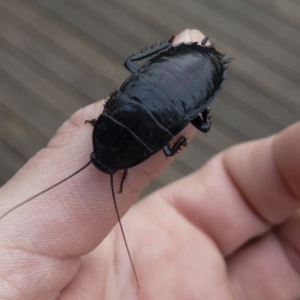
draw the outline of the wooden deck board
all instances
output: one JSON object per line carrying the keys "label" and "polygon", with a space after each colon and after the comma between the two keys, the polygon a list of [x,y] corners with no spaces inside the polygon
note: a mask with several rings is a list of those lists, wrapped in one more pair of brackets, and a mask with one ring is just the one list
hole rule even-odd
{"label": "wooden deck board", "polygon": [[[192,143],[172,166],[156,179],[146,192],[181,177],[199,167],[212,155],[235,143],[266,136],[278,131],[299,119],[300,111],[299,91],[300,71],[300,61],[298,57],[300,46],[299,32],[300,24],[299,18],[300,6],[294,1],[254,1],[188,0],[184,2],[177,0],[147,0],[143,1],[125,0],[102,1],[98,0],[40,0],[10,1],[0,0],[0,54],[2,58],[0,62],[1,94],[0,105],[2,121],[0,133],[2,162],[11,147],[13,153],[0,170],[0,184],[9,178],[36,151],[41,148],[64,120],[80,107],[107,96],[110,91],[119,87],[128,74],[122,64],[128,56],[187,27],[202,29],[219,48],[236,58],[231,65],[228,80],[224,90],[212,105],[213,126],[208,136],[198,134]],[[13,161],[14,157],[16,162],[8,166],[7,161]]]}
{"label": "wooden deck board", "polygon": [[[26,120],[19,116],[14,112],[1,103],[0,102],[1,118],[1,127],[0,131],[1,135],[1,139],[8,145],[26,159],[28,159],[36,152],[46,145],[48,138],[35,127],[34,127]],[[9,97],[9,95],[5,94],[1,92],[1,97]],[[1,169],[1,173],[5,174],[5,169]],[[3,177],[7,177],[4,174]]]}

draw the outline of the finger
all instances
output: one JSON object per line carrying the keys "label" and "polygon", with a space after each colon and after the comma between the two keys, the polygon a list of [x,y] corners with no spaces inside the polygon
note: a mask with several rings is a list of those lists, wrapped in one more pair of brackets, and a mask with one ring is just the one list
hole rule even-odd
{"label": "finger", "polygon": [[[300,130],[300,124],[298,123],[282,132],[274,138],[272,150],[274,164],[282,182],[282,193],[275,195],[276,189],[273,195],[265,196],[263,200],[255,198],[252,205],[257,212],[269,223],[280,223],[274,230],[263,236],[253,243],[237,252],[228,262],[229,266],[228,268],[233,287],[238,295],[237,298],[243,298],[243,294],[252,299],[295,299],[299,297],[300,293],[300,244],[299,240],[300,230],[300,210],[293,213],[298,206],[300,193],[299,182],[300,169],[297,164],[299,157],[300,144],[296,138]],[[258,203],[261,200],[266,203]],[[256,288],[252,289],[255,284]]]}
{"label": "finger", "polygon": [[[229,274],[238,298],[242,298],[243,294],[252,299],[295,299],[299,297],[300,293],[300,245],[299,241],[300,227],[299,200],[300,191],[299,187],[300,169],[298,165],[300,145],[296,138],[299,134],[300,130],[300,124],[297,123],[275,137],[272,143],[270,157],[275,170],[273,172],[279,174],[275,177],[267,176],[269,180],[261,182],[261,185],[265,184],[269,188],[263,193],[263,187],[256,183],[256,185],[252,184],[246,188],[244,183],[242,188],[247,198],[252,197],[250,204],[259,216],[270,224],[280,224],[272,231],[237,253],[228,261],[229,267]],[[258,180],[269,171],[260,171],[264,168],[269,169],[271,168],[263,165],[256,169],[257,174],[262,173]],[[252,288],[255,284],[256,288]]]}
{"label": "finger", "polygon": [[[200,170],[163,190],[163,198],[172,203],[185,217],[212,237],[224,255],[229,255],[250,239],[266,232],[275,224],[279,224],[285,220],[299,208],[299,187],[295,178],[299,178],[300,166],[296,163],[300,158],[300,145],[294,137],[300,134],[300,125],[298,124],[277,135],[264,139],[235,146],[212,159]],[[286,149],[293,149],[292,152]]]}
{"label": "finger", "polygon": [[[294,268],[293,262],[287,254],[286,250],[282,243],[274,233],[269,233],[253,243],[242,249],[228,260],[228,264],[229,282],[236,299],[247,299],[251,300],[270,299],[278,300],[293,299],[297,299],[300,295],[300,282],[299,269]],[[299,253],[298,255],[298,265],[299,263]],[[299,227],[298,232],[299,235]]]}
{"label": "finger", "polygon": [[[51,286],[58,289],[77,272],[79,262],[72,259],[89,252],[101,242],[117,222],[111,194],[109,176],[97,170],[94,166],[90,166],[71,179],[59,186],[18,208],[0,221],[1,246],[20,250],[26,257],[15,255],[13,259],[9,259],[11,253],[3,250],[7,255],[5,264],[6,268],[2,269],[2,278],[8,278],[7,286],[12,289],[8,282],[16,284],[11,276],[15,267],[25,261],[31,262],[37,253],[40,257],[36,261],[34,276],[39,269],[40,275],[47,273],[47,278],[55,279]],[[92,127],[85,123],[86,120],[97,118],[102,111],[104,100],[76,112],[58,131],[56,135],[49,143],[47,148],[42,150],[26,164],[0,192],[1,204],[0,215],[37,193],[45,189],[73,173],[87,163],[92,149]],[[123,193],[117,195],[118,207],[122,216],[135,200],[143,187],[144,187],[174,159],[166,159],[161,150],[142,164],[130,170]],[[175,42],[192,41],[195,37],[200,40],[204,37],[200,32],[187,30],[175,38]],[[22,273],[29,291],[43,290],[50,283],[45,280],[43,284],[38,285],[33,279]],[[185,131],[189,138],[196,132],[190,125]],[[114,177],[115,186],[120,181],[121,174],[117,173]],[[48,264],[43,261],[49,256],[56,259]]]}

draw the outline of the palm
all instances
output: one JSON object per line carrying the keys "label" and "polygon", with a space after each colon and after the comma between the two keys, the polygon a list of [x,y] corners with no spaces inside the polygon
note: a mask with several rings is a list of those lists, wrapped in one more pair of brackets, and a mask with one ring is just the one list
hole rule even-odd
{"label": "palm", "polygon": [[[148,203],[141,203],[140,207],[130,214],[125,225],[131,233],[129,237],[135,254],[135,260],[138,271],[141,287],[139,291],[140,299],[209,299],[208,294],[213,299],[221,298],[226,299],[225,295],[228,295],[224,259],[213,239],[202,230],[198,228],[183,214],[167,202],[158,197],[155,199],[149,199]],[[217,289],[213,288],[216,284],[220,287]],[[124,255],[122,260],[129,260]]]}
{"label": "palm", "polygon": [[[112,232],[96,250],[84,257],[82,264],[86,264],[85,275],[87,270],[90,269],[90,278],[93,282],[96,294],[102,293],[109,286],[101,299],[194,299],[200,299],[206,295],[210,295],[214,299],[222,295],[222,299],[226,299],[226,294],[230,300],[224,257],[213,240],[204,232],[198,228],[188,220],[179,211],[155,194],[145,201],[135,206],[124,219],[123,224],[131,251],[138,276],[140,289],[137,285],[118,225],[114,228]],[[116,294],[115,298],[111,295],[111,286],[113,286]],[[99,267],[99,273],[95,276],[95,266]],[[117,253],[113,253],[107,249],[112,249]],[[213,288],[218,283],[218,289]],[[108,278],[113,281],[108,283]],[[78,281],[79,287],[82,283]]]}
{"label": "palm", "polygon": [[[104,299],[242,299],[295,299],[289,295],[298,295],[299,278],[284,251],[286,235],[284,225],[274,228],[271,220],[287,219],[287,212],[270,211],[271,203],[264,207],[260,205],[263,195],[252,198],[265,183],[256,182],[256,188],[243,189],[242,176],[235,181],[240,169],[240,164],[234,162],[237,153],[242,153],[247,158],[247,151],[237,149],[228,153],[225,165],[223,156],[219,156],[210,162],[201,170],[168,187],[153,194],[132,208],[123,220],[124,226],[137,272],[141,288],[137,287],[119,228],[117,226],[98,248],[84,259],[93,271],[98,266],[98,276],[91,272],[96,294],[101,294]],[[291,209],[291,203],[278,204],[283,209]],[[277,184],[275,175],[270,179],[266,173],[261,175]],[[286,202],[290,202],[289,196],[281,195]],[[227,162],[231,169],[228,174],[225,166]],[[289,286],[289,289],[282,289],[282,286]],[[250,156],[253,149],[248,147]],[[268,196],[263,199],[268,201]]]}

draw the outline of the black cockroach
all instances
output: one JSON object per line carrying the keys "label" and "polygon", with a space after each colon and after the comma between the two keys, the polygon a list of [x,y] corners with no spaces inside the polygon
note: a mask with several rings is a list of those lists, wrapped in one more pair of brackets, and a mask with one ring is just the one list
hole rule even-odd
{"label": "black cockroach", "polygon": [[[132,74],[127,78],[118,91],[113,92],[105,104],[103,113],[96,119],[86,121],[94,125],[93,136],[93,152],[88,163],[71,175],[41,192],[33,196],[11,209],[2,216],[0,220],[12,211],[69,179],[83,170],[91,163],[101,171],[110,175],[112,197],[126,247],[137,282],[138,280],[125,237],[116,202],[113,183],[113,175],[119,170],[124,170],[120,186],[120,193],[127,174],[127,169],[135,166],[141,163],[157,152],[162,149],[166,156],[173,156],[188,143],[186,138],[183,134],[171,147],[169,142],[191,122],[196,128],[205,133],[210,129],[209,105],[221,89],[226,81],[227,68],[225,65],[232,61],[232,58],[223,60],[225,55],[220,53],[213,45],[206,46],[209,37],[205,37],[199,46],[196,42],[172,44],[173,37],[167,42],[154,46],[128,58],[124,65]],[[140,66],[134,62],[146,59],[150,59]]]}

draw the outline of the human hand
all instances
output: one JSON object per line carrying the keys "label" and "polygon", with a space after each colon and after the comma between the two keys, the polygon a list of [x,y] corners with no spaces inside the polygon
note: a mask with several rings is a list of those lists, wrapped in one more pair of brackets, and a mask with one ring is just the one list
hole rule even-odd
{"label": "human hand", "polygon": [[[117,221],[110,192],[109,177],[91,166],[67,182],[9,214],[0,223],[1,246],[0,293],[3,299],[213,299],[293,299],[300,294],[300,270],[298,237],[300,229],[298,207],[300,190],[298,183],[300,169],[296,164],[299,158],[300,148],[295,138],[300,130],[299,124],[276,136],[232,148],[212,159],[200,170],[169,186],[154,193],[133,207],[123,219],[123,224],[141,287],[137,287],[118,225],[111,231]],[[21,201],[67,176],[87,162],[92,151],[91,138],[92,128],[83,124],[85,120],[95,117],[95,111],[100,112],[104,103],[99,102],[77,112],[58,132],[46,148],[40,152],[0,191],[1,215]],[[172,160],[166,160],[162,151],[142,164],[130,169],[123,193],[117,195],[118,207],[123,216],[144,186]],[[194,40],[202,41],[203,36],[197,31],[184,31],[174,42]],[[195,131],[191,125],[185,131],[189,138]],[[114,180],[119,183],[121,174],[116,174]],[[253,243],[247,243],[250,239],[257,238]]]}

